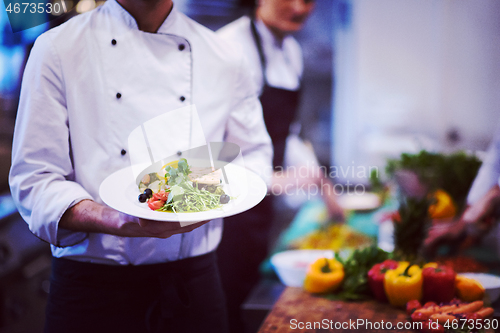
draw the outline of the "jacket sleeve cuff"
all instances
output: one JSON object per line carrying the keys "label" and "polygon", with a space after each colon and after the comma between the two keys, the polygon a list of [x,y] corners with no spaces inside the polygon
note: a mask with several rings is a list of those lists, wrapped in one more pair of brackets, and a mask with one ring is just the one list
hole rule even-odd
{"label": "jacket sleeve cuff", "polygon": [[61,228],[59,228],[59,223],[64,213],[75,205],[84,200],[93,200],[92,196],[83,188],[79,184],[69,181],[63,181],[59,182],[54,182],[48,187],[46,192],[51,192],[38,197],[31,210],[26,210],[25,220],[27,221],[31,231],[38,237],[48,242],[53,245],[61,247],[73,245],[82,241],[88,236],[86,232],[76,232]]}
{"label": "jacket sleeve cuff", "polygon": [[54,245],[57,247],[65,247],[72,246],[84,241],[84,240],[88,238],[88,233],[84,232],[76,232],[69,230],[61,228],[58,228],[57,237],[57,243]]}
{"label": "jacket sleeve cuff", "polygon": [[63,247],[72,246],[77,244],[85,240],[88,236],[88,232],[79,232],[61,228],[57,225],[65,212],[83,200],[87,199],[91,199],[90,197],[84,196],[77,199],[73,200],[63,212],[59,218],[57,222],[56,237],[56,241],[54,245],[58,247]]}

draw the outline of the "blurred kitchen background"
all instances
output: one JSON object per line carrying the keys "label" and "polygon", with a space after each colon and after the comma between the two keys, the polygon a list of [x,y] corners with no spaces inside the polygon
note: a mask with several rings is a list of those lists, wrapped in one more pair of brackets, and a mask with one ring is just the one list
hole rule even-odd
{"label": "blurred kitchen background", "polygon": [[[316,0],[316,8],[305,27],[296,37],[303,47],[305,66],[303,86],[304,92],[299,118],[302,127],[301,136],[311,143],[321,164],[346,168],[350,166],[376,166],[382,172],[388,158],[396,158],[403,152],[416,153],[422,149],[445,153],[461,150],[480,152],[486,149],[497,127],[500,104],[500,0]],[[8,184],[11,142],[23,68],[31,46],[37,35],[72,17],[101,5],[104,1],[83,0],[66,2],[72,12],[52,19],[49,23],[17,33],[11,31],[3,2],[0,8],[0,269],[0,332],[40,332],[42,327],[45,300],[49,286],[50,253],[48,245],[34,237],[20,218],[10,198]],[[248,12],[249,0],[173,0],[178,9],[209,28],[215,30]],[[334,180],[340,183],[351,181],[368,184],[368,178],[345,173]]]}

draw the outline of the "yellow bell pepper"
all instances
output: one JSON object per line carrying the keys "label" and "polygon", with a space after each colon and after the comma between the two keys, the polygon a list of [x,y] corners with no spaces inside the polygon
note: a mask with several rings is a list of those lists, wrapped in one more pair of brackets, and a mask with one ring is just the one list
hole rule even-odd
{"label": "yellow bell pepper", "polygon": [[423,286],[422,271],[418,265],[412,265],[410,268],[408,262],[400,262],[397,268],[386,272],[384,280],[384,286],[387,297],[391,305],[399,307],[404,307],[409,300],[421,300],[422,296],[422,284]]}
{"label": "yellow bell pepper", "polygon": [[314,293],[319,293],[334,292],[341,284],[344,278],[344,272],[343,265],[338,261],[334,259],[320,258],[316,260],[316,261],[309,265],[304,282],[304,289],[309,292]]}
{"label": "yellow bell pepper", "polygon": [[443,190],[437,189],[431,196],[437,201],[429,207],[429,216],[433,219],[438,219],[453,218],[456,214],[456,207],[453,200],[449,194]]}
{"label": "yellow bell pepper", "polygon": [[431,262],[424,264],[425,265],[421,268],[424,269],[428,267],[438,268],[436,267],[438,267],[438,263],[434,262]]}
{"label": "yellow bell pepper", "polygon": [[470,278],[465,277],[457,274],[455,281],[456,295],[457,293],[458,298],[466,302],[471,302],[483,299],[485,292],[484,288],[477,280]]}

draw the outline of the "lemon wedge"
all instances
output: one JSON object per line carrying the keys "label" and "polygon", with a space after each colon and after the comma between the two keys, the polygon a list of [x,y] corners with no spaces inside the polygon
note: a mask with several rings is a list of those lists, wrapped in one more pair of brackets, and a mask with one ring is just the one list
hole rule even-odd
{"label": "lemon wedge", "polygon": [[163,166],[159,172],[157,172],[157,175],[159,179],[164,179],[165,177],[166,172],[165,168],[168,166],[170,166],[177,169],[179,160],[178,160],[167,163]]}

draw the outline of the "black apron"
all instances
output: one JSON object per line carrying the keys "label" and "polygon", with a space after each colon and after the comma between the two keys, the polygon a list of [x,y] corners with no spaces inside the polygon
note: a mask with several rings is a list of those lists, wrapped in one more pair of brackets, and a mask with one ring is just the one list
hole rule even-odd
{"label": "black apron", "polygon": [[300,89],[296,90],[290,90],[269,86],[266,76],[266,60],[262,45],[261,39],[257,31],[254,21],[252,19],[251,24],[251,29],[258,51],[261,63],[264,84],[260,99],[263,110],[264,120],[269,134],[271,138],[274,150],[273,168],[283,167],[286,142],[289,132],[290,127],[296,116],[299,104]]}
{"label": "black apron", "polygon": [[[252,289],[258,282],[260,278],[259,267],[268,255],[269,233],[274,216],[273,211],[273,195],[268,195],[255,207],[241,214],[225,218],[222,240],[217,250],[220,276],[226,296],[231,332],[243,332],[243,323],[241,317],[241,306]],[[269,86],[265,74],[266,62],[260,38],[252,20],[251,28],[261,61],[264,83],[263,91],[260,97],[265,123],[273,144],[274,152],[273,165],[275,169],[283,166],[286,141],[291,123],[295,118],[298,107],[300,90],[293,91]]]}

